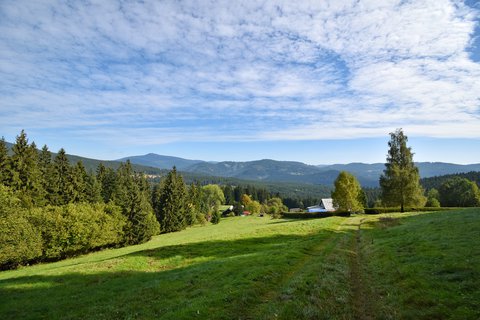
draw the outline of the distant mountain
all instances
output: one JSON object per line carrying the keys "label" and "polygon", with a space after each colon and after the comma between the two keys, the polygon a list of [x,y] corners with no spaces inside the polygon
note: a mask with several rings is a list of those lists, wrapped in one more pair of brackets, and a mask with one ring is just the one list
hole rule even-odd
{"label": "distant mountain", "polygon": [[[116,169],[120,166],[121,163],[127,161],[114,161],[100,160],[78,156],[76,155],[66,154],[69,161],[72,164],[82,161],[83,164],[88,171],[95,171],[100,163],[109,168]],[[135,171],[153,175],[160,175],[165,174],[165,170],[161,170],[161,169],[154,166],[150,166],[138,164],[132,162],[132,166]],[[14,144],[6,142],[7,149],[9,149],[9,154],[12,154],[12,148]],[[52,151],[52,159],[58,154]]]}
{"label": "distant mountain", "polygon": [[475,164],[463,165],[449,163],[435,162],[421,162],[416,164],[419,169],[421,177],[424,178],[445,175],[460,173],[464,173],[472,171],[480,171],[480,163]]}
{"label": "distant mountain", "polygon": [[[332,186],[340,171],[348,171],[356,176],[363,187],[377,187],[379,178],[385,167],[384,163],[375,163],[371,164],[357,163],[326,165],[315,166],[293,161],[279,161],[267,159],[254,161],[241,162],[227,161],[214,163],[197,160],[191,160],[175,157],[165,156],[154,154],[149,154],[142,156],[131,156],[119,160],[124,161],[128,159],[135,164],[165,169],[170,169],[175,165],[177,169],[186,173],[228,178],[233,178],[252,181],[298,183]],[[473,171],[480,171],[480,164],[464,165],[436,162],[421,162],[417,164],[422,178]]]}
{"label": "distant mountain", "polygon": [[384,164],[373,164],[375,165],[363,164],[333,165],[317,166],[308,165],[300,162],[267,160],[258,160],[260,161],[238,162],[200,163],[183,169],[188,172],[195,172],[210,175],[228,177],[234,177],[240,179],[275,182],[284,182],[303,183],[332,186],[340,171],[344,170],[349,171],[356,175],[362,185],[367,186],[376,186],[378,183],[378,178],[383,169]]}
{"label": "distant mountain", "polygon": [[119,161],[124,162],[129,159],[132,163],[141,165],[163,169],[171,169],[175,165],[178,170],[182,170],[186,168],[202,162],[204,161],[199,160],[190,160],[177,157],[159,155],[152,153],[147,154],[139,156],[131,156],[116,160]]}
{"label": "distant mountain", "polygon": [[193,165],[185,169],[185,171],[194,172],[212,175],[230,177],[234,177],[251,180],[284,181],[298,181],[298,177],[302,177],[319,172],[319,169],[315,166],[307,165],[301,162],[279,161],[265,159],[263,160],[244,162],[230,162],[208,163],[204,162]]}

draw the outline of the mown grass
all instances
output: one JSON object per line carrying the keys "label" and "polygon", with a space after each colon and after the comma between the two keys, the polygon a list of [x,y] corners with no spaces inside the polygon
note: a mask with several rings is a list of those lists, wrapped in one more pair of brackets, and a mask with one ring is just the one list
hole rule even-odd
{"label": "mown grass", "polygon": [[99,252],[55,263],[38,265],[0,273],[0,319],[275,319],[342,319],[429,318],[474,319],[480,316],[476,308],[479,295],[479,209],[447,212],[396,214],[372,216],[336,217],[312,220],[274,220],[264,217],[239,217],[223,219],[220,224],[191,228],[181,232],[162,235],[143,245]]}
{"label": "mown grass", "polygon": [[369,256],[365,259],[368,269],[372,275],[372,283],[380,304],[387,307],[381,318],[402,319],[480,319],[480,209],[468,209],[417,215],[407,215],[400,219],[398,215],[386,216],[373,224],[374,228],[364,232],[364,253]]}

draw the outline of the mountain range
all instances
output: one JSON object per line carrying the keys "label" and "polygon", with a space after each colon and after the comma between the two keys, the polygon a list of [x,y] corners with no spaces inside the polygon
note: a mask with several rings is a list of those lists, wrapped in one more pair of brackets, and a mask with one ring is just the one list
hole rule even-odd
{"label": "mountain range", "polygon": [[[220,162],[210,162],[199,160],[193,160],[151,153],[144,155],[131,156],[112,161],[97,160],[73,155],[66,154],[72,164],[81,160],[87,169],[95,171],[99,163],[103,163],[106,167],[117,168],[123,162],[130,159],[135,171],[142,172],[156,176],[162,176],[174,166],[184,175],[187,181],[219,181],[223,179],[235,184],[242,180],[253,182],[272,183],[294,183],[296,188],[301,184],[306,184],[320,186],[332,186],[340,171],[347,171],[355,175],[363,187],[377,187],[379,178],[385,168],[384,163],[375,163],[371,164],[359,163],[324,165],[309,165],[301,162],[289,161],[279,161],[267,159],[243,162],[226,161]],[[426,178],[451,174],[480,171],[480,163],[465,165],[437,162],[416,162],[421,178]],[[11,153],[12,144],[7,142],[7,147]],[[57,155],[52,152],[52,156]]]}
{"label": "mountain range", "polygon": [[[294,161],[279,161],[267,159],[243,162],[226,161],[222,162],[209,162],[198,160],[192,160],[149,153],[143,156],[135,156],[123,158],[117,161],[124,161],[128,159],[134,164],[148,166],[163,169],[170,169],[175,165],[179,171],[211,176],[234,178],[253,181],[306,183],[320,185],[332,185],[340,171],[348,171],[355,175],[361,184],[366,187],[378,187],[378,180],[385,167],[383,163],[376,163],[372,164],[358,163],[323,165],[316,166]],[[437,162],[418,162],[416,163],[422,178],[473,171],[480,171],[480,163],[467,165]]]}

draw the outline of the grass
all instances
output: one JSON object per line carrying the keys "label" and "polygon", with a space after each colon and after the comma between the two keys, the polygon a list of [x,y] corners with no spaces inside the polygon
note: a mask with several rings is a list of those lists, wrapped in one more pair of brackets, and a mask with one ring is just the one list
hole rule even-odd
{"label": "grass", "polygon": [[157,236],[146,244],[113,250],[108,250],[54,263],[37,265],[0,273],[0,319],[280,319],[395,319],[399,318],[478,319],[480,255],[479,249],[480,211],[474,209],[431,213],[389,214],[374,216],[335,217],[311,220],[274,220],[258,217],[239,217],[223,219],[220,224],[191,228],[185,231]]}

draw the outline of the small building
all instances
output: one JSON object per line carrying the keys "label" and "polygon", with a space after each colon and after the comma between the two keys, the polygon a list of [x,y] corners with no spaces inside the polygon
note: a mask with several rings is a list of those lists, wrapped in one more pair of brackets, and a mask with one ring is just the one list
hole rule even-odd
{"label": "small building", "polygon": [[331,198],[324,198],[326,199],[321,199],[320,203],[318,205],[307,207],[307,212],[332,212],[336,210],[333,204],[333,199]]}
{"label": "small building", "polygon": [[297,213],[302,212],[302,209],[300,208],[291,208],[290,207],[289,212],[293,213]]}

